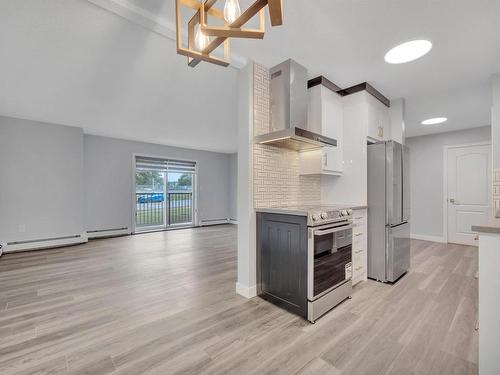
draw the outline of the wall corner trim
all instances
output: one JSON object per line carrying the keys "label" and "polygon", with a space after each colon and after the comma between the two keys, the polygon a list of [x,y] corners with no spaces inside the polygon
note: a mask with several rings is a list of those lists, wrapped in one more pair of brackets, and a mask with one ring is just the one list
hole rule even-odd
{"label": "wall corner trim", "polygon": [[257,289],[256,285],[251,286],[247,286],[237,282],[236,285],[236,293],[244,297],[249,299],[257,296]]}

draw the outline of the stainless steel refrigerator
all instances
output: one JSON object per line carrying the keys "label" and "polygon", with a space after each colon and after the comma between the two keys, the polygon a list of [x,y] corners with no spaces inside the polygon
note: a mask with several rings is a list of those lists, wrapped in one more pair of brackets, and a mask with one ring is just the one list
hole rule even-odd
{"label": "stainless steel refrigerator", "polygon": [[368,258],[368,277],[383,282],[394,282],[407,272],[410,267],[410,219],[409,178],[409,151],[407,147],[394,141],[387,141],[368,145]]}

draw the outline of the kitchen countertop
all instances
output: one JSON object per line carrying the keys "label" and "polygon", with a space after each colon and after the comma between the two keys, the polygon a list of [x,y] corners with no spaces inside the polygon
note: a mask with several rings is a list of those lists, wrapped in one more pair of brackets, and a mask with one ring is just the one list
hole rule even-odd
{"label": "kitchen countertop", "polygon": [[472,229],[473,232],[488,233],[496,234],[500,234],[500,220],[493,220],[484,225],[473,225],[471,229]]}
{"label": "kitchen countertop", "polygon": [[334,205],[310,206],[298,206],[276,207],[256,208],[255,211],[258,212],[265,213],[284,214],[300,216],[307,216],[310,210],[315,210],[315,211],[319,209],[323,211],[331,210],[338,209],[336,210],[347,209],[351,209],[355,210],[368,208],[366,205],[339,205]]}

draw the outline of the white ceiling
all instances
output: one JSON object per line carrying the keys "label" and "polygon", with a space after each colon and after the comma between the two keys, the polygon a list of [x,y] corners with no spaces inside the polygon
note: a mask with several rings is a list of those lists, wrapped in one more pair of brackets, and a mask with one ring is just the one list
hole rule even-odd
{"label": "white ceiling", "polygon": [[[194,69],[188,68],[184,57],[176,55],[173,40],[150,31],[84,0],[46,1],[0,1],[0,113],[15,116],[80,126],[90,133],[227,152],[236,151],[236,104],[235,97],[237,69],[218,67],[203,63]],[[405,97],[407,133],[410,136],[489,125],[491,100],[490,77],[500,71],[500,1],[496,0],[285,0],[285,24],[277,28],[268,27],[264,41],[234,40],[231,48],[237,56],[251,58],[269,67],[290,57],[308,67],[311,75],[322,74],[344,88],[366,80],[390,99]],[[420,60],[400,65],[388,65],[383,60],[384,54],[397,43],[418,38],[431,39],[434,49]],[[136,9],[140,8],[167,28],[173,26],[174,0],[114,0]],[[449,117],[449,121],[441,126],[421,126],[420,120],[437,116]],[[91,0],[105,3],[111,0]],[[239,0],[245,5],[251,0]]]}
{"label": "white ceiling", "polygon": [[172,41],[102,9],[85,0],[47,0],[41,1],[18,0],[14,1],[0,1],[0,114],[81,127],[88,133],[157,143],[234,153],[236,149],[235,99],[237,69],[225,69],[209,64],[200,64],[196,69],[188,68],[185,58],[177,55]]}

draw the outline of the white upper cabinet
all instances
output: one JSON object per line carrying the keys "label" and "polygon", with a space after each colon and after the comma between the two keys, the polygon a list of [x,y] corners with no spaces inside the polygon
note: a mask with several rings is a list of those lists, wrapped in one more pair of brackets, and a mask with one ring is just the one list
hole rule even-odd
{"label": "white upper cabinet", "polygon": [[388,140],[390,137],[390,124],[389,109],[385,105],[375,98],[366,92],[367,110],[367,115],[368,137],[372,138],[379,141]]}
{"label": "white upper cabinet", "polygon": [[309,89],[308,124],[308,129],[314,132],[337,140],[337,147],[324,147],[320,150],[306,151],[300,153],[300,161],[299,166],[301,175],[318,174],[341,175],[343,170],[343,112],[342,97],[324,86],[320,84]]}
{"label": "white upper cabinet", "polygon": [[[373,141],[380,141],[390,139],[390,133],[389,108],[365,89],[355,92],[345,88],[344,92],[351,91],[346,95],[341,97],[343,129],[342,143],[343,155],[342,176],[338,178],[322,178],[321,202],[325,204],[335,204],[340,202],[363,205],[367,203],[367,138]],[[368,87],[372,91],[376,91],[372,87]],[[377,96],[382,94],[373,93]]]}
{"label": "white upper cabinet", "polygon": [[344,97],[344,111],[355,111],[357,119],[365,130],[367,137],[375,141],[380,141],[389,140],[391,136],[390,121],[389,108],[365,90],[361,91]]}

